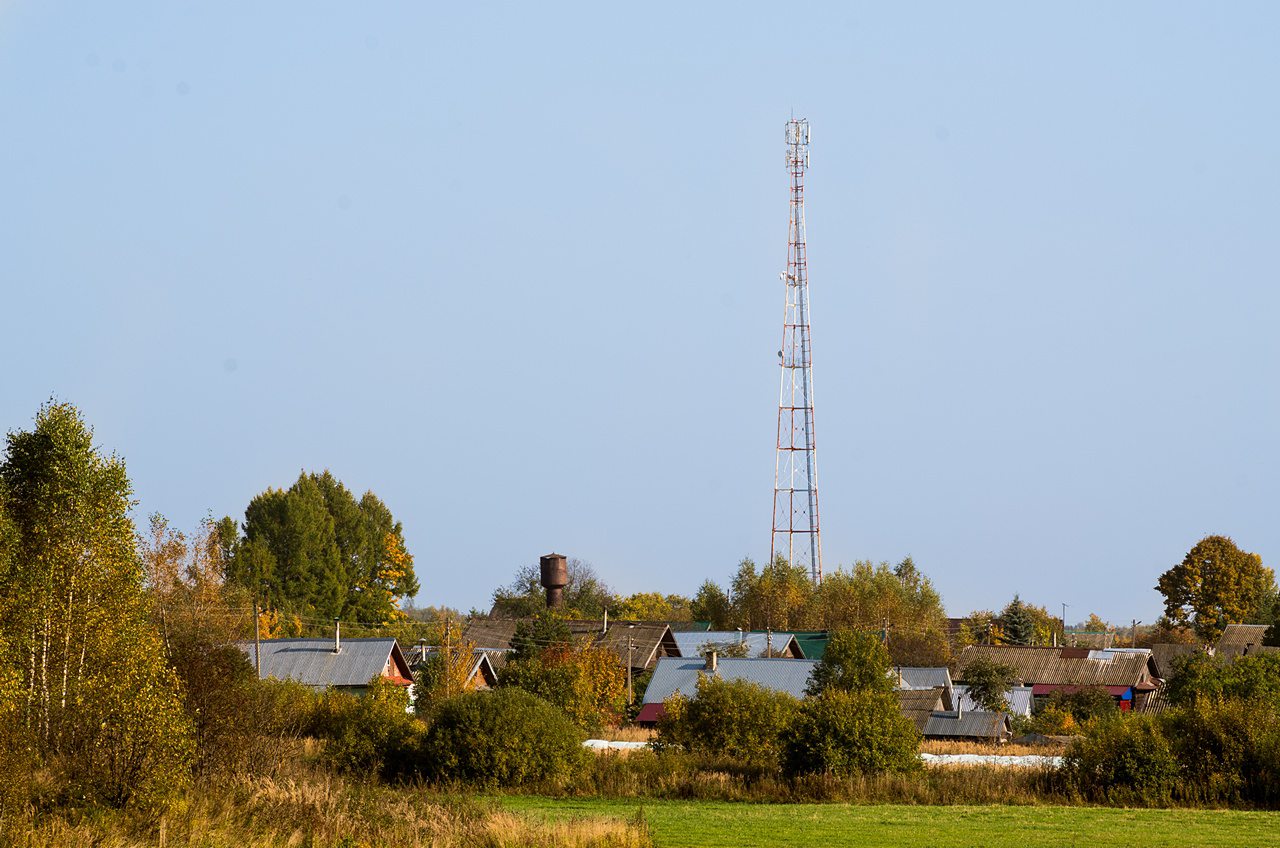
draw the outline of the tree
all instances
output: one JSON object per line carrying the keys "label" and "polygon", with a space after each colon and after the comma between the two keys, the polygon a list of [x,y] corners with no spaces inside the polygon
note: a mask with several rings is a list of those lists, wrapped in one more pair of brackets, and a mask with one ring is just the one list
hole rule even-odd
{"label": "tree", "polygon": [[802,566],[790,564],[780,555],[773,562],[757,572],[754,562],[748,557],[742,561],[732,583],[731,593],[736,623],[745,628],[786,630],[804,625],[806,608],[813,593],[813,585],[807,570]]}
{"label": "tree", "polygon": [[834,630],[888,631],[889,652],[894,663],[900,665],[945,665],[949,658],[949,647],[945,636],[946,618],[940,597],[929,579],[917,567],[910,556],[893,567],[885,561],[875,565],[868,561],[856,562],[852,570],[838,569],[826,575],[821,585],[815,589],[807,618],[811,627]]}
{"label": "tree", "polygon": [[1015,668],[981,657],[965,666],[963,681],[968,688],[969,697],[982,709],[997,712],[1003,712],[1010,709],[1005,696],[1014,683]]}
{"label": "tree", "polygon": [[303,475],[287,490],[269,489],[254,498],[245,511],[244,538],[222,543],[235,552],[226,576],[256,596],[263,591],[269,604],[288,612],[361,622],[384,623],[402,618],[398,605],[403,597],[415,595],[419,587],[413,568],[413,559],[404,545],[403,528],[383,502],[368,491],[359,500],[328,471]]}
{"label": "tree", "polygon": [[847,631],[838,631],[831,634],[823,656],[813,670],[806,693],[814,697],[829,689],[835,689],[851,692],[877,692],[890,693],[894,690],[889,675],[890,657],[882,641],[870,634]]}
{"label": "tree", "polygon": [[728,594],[713,581],[705,580],[691,602],[691,615],[694,620],[709,622],[711,630],[726,630],[732,628],[733,614],[732,605]]}
{"label": "tree", "polygon": [[611,611],[613,617],[622,620],[651,621],[692,621],[691,602],[688,598],[675,594],[663,595],[657,592],[638,592],[618,601]]}
{"label": "tree", "polygon": [[710,675],[699,675],[695,699],[677,694],[665,702],[666,709],[658,724],[657,747],[683,750],[703,756],[729,759],[749,764],[776,766],[781,752],[781,737],[796,712],[798,701],[789,694],[769,689],[749,681],[724,679]]}
{"label": "tree", "polygon": [[538,657],[545,649],[567,647],[572,643],[572,632],[562,618],[553,611],[545,609],[534,617],[520,621],[516,626],[510,645],[512,649],[512,659],[517,661]]}
{"label": "tree", "polygon": [[843,776],[891,771],[912,771],[921,767],[917,752],[919,734],[914,724],[904,716],[892,692],[872,690],[850,691],[830,687],[820,695],[803,701],[785,733],[783,763],[784,771],[790,775],[813,773]]}
{"label": "tree", "polygon": [[573,648],[562,644],[540,650],[536,655],[510,659],[499,672],[499,686],[523,689],[559,707],[577,724],[585,730],[594,731],[604,726],[618,724],[626,711],[626,670],[617,654],[608,648],[594,647]]}
{"label": "tree", "polygon": [[152,624],[129,513],[134,501],[124,465],[118,457],[103,455],[74,405],[51,402],[39,411],[32,431],[10,432],[0,474],[10,556],[0,557],[0,644],[8,648],[0,663],[18,674],[22,723],[41,759],[60,765],[80,793],[112,803],[169,791],[187,782],[192,751],[191,728],[183,713],[178,682],[166,664],[160,638]]}
{"label": "tree", "polygon": [[[567,562],[568,582],[563,591],[563,607],[559,612],[569,618],[596,619],[602,618],[606,610],[615,607],[615,598],[611,590],[598,575],[590,563],[571,557]],[[537,614],[546,608],[545,591],[540,582],[541,576],[539,563],[534,563],[518,569],[512,583],[494,591],[491,616],[505,618],[526,618]]]}
{"label": "tree", "polygon": [[1219,637],[1227,624],[1245,622],[1257,616],[1264,601],[1275,588],[1274,571],[1263,566],[1260,555],[1241,550],[1228,536],[1211,535],[1200,540],[1186,555],[1183,560],[1160,576],[1156,587],[1165,597],[1165,615],[1178,625],[1191,626],[1203,641],[1212,642]]}
{"label": "tree", "polygon": [[1005,608],[1000,617],[1000,621],[1005,643],[1015,645],[1031,645],[1036,643],[1036,621],[1016,593],[1014,598]]}

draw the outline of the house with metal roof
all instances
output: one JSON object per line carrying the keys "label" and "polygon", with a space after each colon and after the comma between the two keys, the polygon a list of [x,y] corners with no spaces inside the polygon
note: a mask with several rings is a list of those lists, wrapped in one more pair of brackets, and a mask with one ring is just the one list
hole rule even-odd
{"label": "house with metal roof", "polygon": [[[1009,714],[1026,717],[1031,716],[1033,704],[1033,689],[1029,686],[1013,686],[1004,693],[1005,702],[1009,705]],[[955,697],[962,710],[968,712],[975,712],[981,709],[969,694],[968,687],[964,684],[955,684],[954,689]]]}
{"label": "house with metal roof", "polygon": [[[412,689],[413,675],[407,660],[395,638],[372,638],[322,639],[261,639],[260,677],[296,681],[317,690],[323,690],[330,687],[358,694],[363,693],[374,678],[381,678],[395,685]],[[235,643],[247,656],[251,664],[258,664],[255,641]]]}
{"label": "house with metal roof", "polygon": [[945,667],[917,667],[895,666],[889,670],[889,675],[893,682],[896,689],[905,690],[924,690],[941,687],[948,691],[952,689],[953,683],[949,669]]}
{"label": "house with metal roof", "polygon": [[999,712],[971,711],[962,709],[955,711],[934,711],[926,721],[922,734],[927,739],[1002,744],[1012,737],[1011,723],[1008,714]]}
{"label": "house with metal roof", "polygon": [[1151,652],[1155,673],[1158,678],[1167,679],[1172,676],[1175,669],[1175,662],[1178,658],[1207,651],[1204,647],[1196,644],[1158,643],[1151,646]]}
{"label": "house with metal roof", "polygon": [[[497,673],[489,652],[476,647],[472,652],[471,664],[464,684],[467,691],[472,691],[491,688],[497,685]],[[414,645],[406,654],[410,668],[417,675],[429,660],[442,654],[442,647],[433,645]]]}
{"label": "house with metal roof", "polygon": [[923,732],[930,717],[935,712],[944,710],[946,706],[944,699],[944,691],[942,686],[930,689],[897,689],[895,693],[900,709],[905,717],[912,721],[918,731]]}
{"label": "house with metal roof", "polygon": [[797,698],[802,698],[817,661],[796,658],[774,657],[723,658],[713,655],[706,657],[664,657],[658,659],[645,693],[642,707],[635,721],[640,724],[651,724],[656,722],[664,712],[663,702],[674,695],[679,694],[689,698],[696,698],[698,681],[703,675],[713,675],[725,680],[744,680],[774,691],[783,692]]}
{"label": "house with metal roof", "polygon": [[804,659],[805,655],[794,635],[790,632],[756,631],[685,631],[672,634],[679,649],[678,657],[700,657],[703,647],[709,645],[719,648],[721,652],[736,650],[740,644],[748,657],[763,657],[768,656]]}
{"label": "house with metal roof", "polygon": [[1096,650],[1074,647],[1062,648],[1004,645],[972,645],[964,648],[957,660],[956,679],[963,682],[966,667],[981,658],[1013,668],[1014,681],[1032,688],[1033,699],[1044,698],[1057,691],[1071,693],[1083,688],[1102,687],[1115,699],[1121,710],[1140,708],[1159,684],[1150,652],[1123,650]]}

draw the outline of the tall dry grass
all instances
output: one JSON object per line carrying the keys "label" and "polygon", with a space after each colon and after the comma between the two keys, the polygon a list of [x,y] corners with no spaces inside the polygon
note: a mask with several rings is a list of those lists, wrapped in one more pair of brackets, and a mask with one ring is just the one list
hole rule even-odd
{"label": "tall dry grass", "polygon": [[847,777],[812,775],[788,780],[775,768],[724,761],[713,761],[677,752],[635,751],[624,757],[615,752],[604,752],[592,759],[576,780],[566,787],[535,787],[538,794],[586,797],[717,800],[774,803],[817,802],[921,804],[1041,804],[1070,803],[1058,775],[1051,770],[978,765],[919,769],[911,772]]}
{"label": "tall dry grass", "polygon": [[939,754],[968,754],[1010,756],[1021,756],[1025,755],[1048,756],[1061,755],[1068,747],[1066,743],[1047,745],[1025,745],[1005,744],[999,745],[970,742],[931,740],[922,740],[919,747],[920,753]]}
{"label": "tall dry grass", "polygon": [[646,848],[652,844],[643,821],[626,822],[606,819],[551,822],[531,819],[500,809],[496,804],[434,793],[428,789],[351,783],[331,775],[316,774],[307,779],[248,779],[198,786],[162,812],[86,810],[26,815],[0,823],[0,846],[35,848],[132,848],[142,846],[201,848],[358,848],[425,848],[432,845],[441,848],[527,848],[547,846]]}

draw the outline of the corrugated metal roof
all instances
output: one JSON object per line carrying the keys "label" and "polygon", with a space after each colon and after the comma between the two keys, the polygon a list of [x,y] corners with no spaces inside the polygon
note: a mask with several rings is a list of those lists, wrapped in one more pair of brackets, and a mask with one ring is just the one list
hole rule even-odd
{"label": "corrugated metal roof", "polygon": [[[817,661],[791,658],[718,658],[716,675],[725,680],[745,680],[776,691],[785,692],[799,698],[804,697],[804,692]],[[665,657],[658,660],[644,696],[644,704],[659,703],[677,692],[689,697],[696,697],[699,674],[707,673],[705,661],[700,657]]]}
{"label": "corrugated metal roof", "polygon": [[1107,652],[1106,658],[1090,658],[1088,650],[1077,648],[1058,648],[1000,645],[996,646],[972,645],[964,648],[957,662],[957,679],[963,681],[965,668],[980,657],[1014,668],[1014,679],[1025,685],[1042,684],[1096,686],[1124,685],[1145,689],[1154,688],[1154,676],[1150,671],[1151,657],[1147,654],[1123,652]]}
{"label": "corrugated metal roof", "polygon": [[[264,678],[295,681],[317,688],[366,686],[375,676],[382,676],[390,663],[404,665],[394,670],[398,676],[408,674],[408,667],[395,638],[343,638],[340,653],[333,653],[333,639],[277,639],[261,640],[262,654],[261,672]],[[255,642],[241,642],[236,645],[254,662]],[[413,681],[409,674],[406,679]]]}
{"label": "corrugated metal roof", "polygon": [[920,690],[942,687],[948,689],[952,688],[952,680],[948,667],[899,667],[895,666],[889,670],[889,675],[897,689]]}
{"label": "corrugated metal roof", "polygon": [[[1010,708],[1009,712],[1014,715],[1031,716],[1033,687],[1025,686],[1017,686],[1006,691],[1004,697]],[[964,712],[980,711],[980,706],[968,695],[968,687],[963,684],[956,684],[954,691]]]}
{"label": "corrugated metal roof", "polygon": [[[673,634],[682,657],[696,657],[701,646],[708,643],[713,643],[734,646],[741,642],[746,644],[749,657],[760,657],[765,655],[770,637],[768,633],[728,631],[686,631]],[[791,632],[772,632],[772,646],[775,653],[782,652],[798,657],[805,656]]]}
{"label": "corrugated metal roof", "polygon": [[1247,646],[1251,644],[1256,647],[1262,646],[1264,636],[1269,626],[1265,624],[1228,624],[1217,642],[1216,651],[1217,656],[1230,657],[1238,656],[1244,653]]}
{"label": "corrugated metal roof", "polygon": [[932,713],[943,709],[944,688],[940,687],[930,689],[920,689],[914,690],[902,689],[895,692],[902,713],[914,723],[919,731],[923,732],[928,720]]}
{"label": "corrugated metal roof", "polygon": [[1005,714],[985,711],[965,711],[961,713],[937,711],[931,714],[925,725],[923,735],[927,738],[972,738],[992,740],[1006,738],[1010,735],[1008,720]]}

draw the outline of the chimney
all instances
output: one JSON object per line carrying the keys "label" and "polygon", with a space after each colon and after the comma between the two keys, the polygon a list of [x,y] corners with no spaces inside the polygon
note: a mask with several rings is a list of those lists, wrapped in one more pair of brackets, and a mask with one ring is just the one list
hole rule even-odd
{"label": "chimney", "polygon": [[964,696],[962,695],[956,699],[956,707],[957,719],[963,718],[963,700]]}
{"label": "chimney", "polygon": [[341,648],[340,635],[340,619],[336,618],[334,619],[335,625],[335,629],[333,653],[337,654],[340,653]]}
{"label": "chimney", "polygon": [[540,582],[546,591],[546,604],[548,609],[559,609],[563,604],[563,590],[568,582],[568,578],[566,556],[554,553],[540,557]]}
{"label": "chimney", "polygon": [[706,661],[705,668],[707,672],[716,673],[717,669],[717,652],[713,649],[708,652],[706,656]]}

